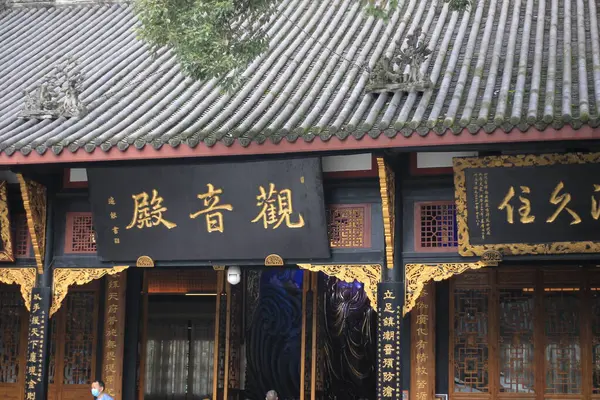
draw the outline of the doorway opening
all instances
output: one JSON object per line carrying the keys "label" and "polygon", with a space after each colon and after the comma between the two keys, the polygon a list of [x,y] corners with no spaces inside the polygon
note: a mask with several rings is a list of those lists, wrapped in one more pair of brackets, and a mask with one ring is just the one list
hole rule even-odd
{"label": "doorway opening", "polygon": [[146,317],[143,342],[143,377],[141,391],[143,400],[197,400],[212,399],[214,366],[215,319],[216,295],[216,273],[212,271],[196,271],[176,270],[162,271],[158,270],[148,273],[148,288],[146,302]]}

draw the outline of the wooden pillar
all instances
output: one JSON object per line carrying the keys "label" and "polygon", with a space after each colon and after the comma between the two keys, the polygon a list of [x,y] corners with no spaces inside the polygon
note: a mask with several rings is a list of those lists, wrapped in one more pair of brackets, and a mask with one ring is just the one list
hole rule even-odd
{"label": "wooden pillar", "polygon": [[411,349],[411,385],[410,400],[426,400],[433,399],[435,394],[435,300],[434,283],[429,283],[423,290],[421,295],[418,300],[415,307],[410,313],[411,321],[411,341],[413,345]]}
{"label": "wooden pillar", "polygon": [[25,394],[25,400],[46,400],[48,391],[48,373],[50,336],[49,321],[52,302],[52,271],[53,249],[53,197],[48,195],[47,187],[25,177],[21,174],[17,174],[20,186],[21,195],[27,219],[28,228],[36,261],[37,273],[36,286],[32,291],[30,307],[30,315],[27,339]]}
{"label": "wooden pillar", "polygon": [[240,400],[241,373],[241,354],[242,322],[242,305],[243,287],[242,283],[235,285],[231,285],[227,282],[227,313],[226,336],[226,341],[225,386],[226,400]]}
{"label": "wooden pillar", "polygon": [[104,340],[102,377],[100,378],[105,382],[106,388],[106,392],[117,399],[122,399],[123,365],[125,322],[126,290],[127,280],[125,271],[115,275],[109,276],[106,281],[106,296],[104,318]]}
{"label": "wooden pillar", "polygon": [[397,400],[402,399],[402,383],[401,370],[402,366],[401,339],[402,311],[404,300],[404,288],[402,282],[384,282],[379,284],[378,291],[378,350],[377,371],[378,375],[377,390],[377,399],[390,399]]}
{"label": "wooden pillar", "polygon": [[301,352],[300,379],[300,400],[305,400],[314,399],[315,391],[315,371],[313,371],[313,360],[316,339],[313,333],[316,333],[314,326],[314,311],[315,295],[312,282],[316,279],[316,273],[304,270],[303,273],[302,308]]}
{"label": "wooden pillar", "polygon": [[311,272],[312,278],[311,285],[313,297],[312,306],[312,343],[311,366],[311,400],[324,400],[324,360],[324,349],[322,345],[322,331],[324,324],[325,315],[322,311],[324,298],[322,280],[319,272]]}
{"label": "wooden pillar", "polygon": [[[123,360],[123,382],[122,399],[136,399],[137,380],[138,378],[137,371],[139,365],[141,368],[141,359],[145,358],[144,353],[139,354],[138,349],[138,344],[140,340],[140,328],[142,324],[142,319],[146,317],[145,313],[142,310],[144,301],[146,301],[146,297],[143,292],[144,268],[134,268],[122,273],[127,273],[126,298],[125,313],[126,317],[124,337],[125,344]],[[140,347],[145,348],[145,344]],[[144,392],[142,388],[139,392]]]}
{"label": "wooden pillar", "polygon": [[227,329],[226,324],[227,316],[227,296],[225,290],[226,281],[225,276],[225,269],[217,270],[217,292],[215,317],[215,332],[213,374],[213,400],[222,400],[224,395],[224,390],[226,359],[226,339]]}
{"label": "wooden pillar", "polygon": [[49,317],[52,294],[51,289],[47,287],[39,288],[33,288],[32,294],[27,346],[25,394],[25,400],[43,400],[47,399],[48,379],[47,380],[48,372],[49,326]]}

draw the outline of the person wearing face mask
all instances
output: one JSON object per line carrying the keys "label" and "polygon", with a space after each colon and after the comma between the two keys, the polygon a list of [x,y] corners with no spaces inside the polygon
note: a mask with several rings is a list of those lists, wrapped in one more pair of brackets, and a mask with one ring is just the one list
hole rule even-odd
{"label": "person wearing face mask", "polygon": [[99,380],[92,382],[92,387],[91,391],[93,396],[98,400],[114,400],[114,398],[104,392],[105,389],[105,385],[103,381]]}

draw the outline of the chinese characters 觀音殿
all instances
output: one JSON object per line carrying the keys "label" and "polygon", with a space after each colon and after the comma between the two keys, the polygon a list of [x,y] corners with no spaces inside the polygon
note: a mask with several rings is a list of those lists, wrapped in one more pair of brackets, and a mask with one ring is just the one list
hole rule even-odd
{"label": "chinese characters \u89c0\u97f3\u6bbf", "polygon": [[208,232],[224,232],[223,214],[220,210],[232,211],[234,207],[230,204],[220,204],[220,199],[219,195],[223,193],[223,189],[215,189],[212,184],[207,184],[208,190],[206,193],[197,195],[198,199],[203,200],[204,207],[206,208],[195,213],[190,214],[190,218],[194,219],[204,214],[206,219],[206,228]]}
{"label": "chinese characters \u89c0\u97f3\u6bbf", "polygon": [[163,218],[163,213],[169,210],[166,207],[162,205],[164,199],[158,195],[158,191],[153,188],[150,202],[148,201],[149,195],[145,192],[140,193],[132,196],[134,203],[134,211],[132,219],[126,229],[130,229],[135,226],[140,229],[145,227],[148,228],[162,224],[169,229],[175,228],[177,225]]}
{"label": "chinese characters \u89c0\u97f3\u6bbf", "polygon": [[[582,219],[578,213],[568,206],[572,199],[571,194],[565,190],[565,185],[561,180],[554,188],[549,197],[549,202],[556,207],[553,213],[546,218],[546,223],[553,223],[563,211],[568,213],[571,217],[570,225],[575,225],[581,223]],[[518,198],[521,205],[518,209],[520,223],[529,224],[534,222],[536,217],[532,213],[532,202],[528,197],[531,193],[530,187],[526,186],[520,186],[520,194]],[[509,224],[514,224],[514,206],[512,201],[516,194],[515,187],[511,185],[497,209],[506,211],[506,219]],[[594,193],[600,192],[600,185],[594,184],[591,199],[591,204],[590,215],[595,220],[600,219],[600,206],[599,201],[593,194]]]}
{"label": "chinese characters \u89c0\u97f3\u6bbf", "polygon": [[[270,183],[267,191],[263,186],[259,186],[259,192],[256,198],[259,211],[255,218],[249,222],[254,223],[261,222],[265,229],[276,229],[283,225],[292,229],[305,227],[303,214],[294,212],[292,200],[292,189],[277,190],[274,184]],[[126,226],[127,230],[134,228],[140,229],[156,227],[161,224],[168,229],[176,228],[177,224],[167,219],[169,210],[167,206],[168,202],[160,195],[157,189],[153,189],[151,197],[146,191],[131,196],[133,200],[133,213],[130,223]],[[223,233],[225,229],[225,220],[224,211],[233,212],[234,208],[232,204],[222,202],[220,197],[224,194],[224,190],[208,183],[206,192],[198,194],[197,199],[202,200],[203,208],[188,215],[190,219],[195,219],[201,215],[205,215],[206,229],[208,233],[217,232]],[[119,235],[119,227],[115,224],[111,229],[114,235]],[[116,206],[115,198],[111,196],[108,200],[109,206]],[[117,212],[110,212],[111,221],[119,218]],[[115,237],[115,244],[121,243],[119,238]]]}
{"label": "chinese characters \u89c0\u97f3\u6bbf", "polygon": [[261,210],[257,217],[250,222],[254,223],[262,220],[265,230],[271,225],[273,229],[277,229],[284,221],[288,228],[302,228],[305,224],[302,214],[298,214],[297,222],[291,222],[291,217],[293,213],[292,198],[292,193],[290,189],[285,189],[277,191],[274,184],[270,183],[268,194],[262,185],[259,187],[260,193],[257,197],[257,206],[261,207]]}

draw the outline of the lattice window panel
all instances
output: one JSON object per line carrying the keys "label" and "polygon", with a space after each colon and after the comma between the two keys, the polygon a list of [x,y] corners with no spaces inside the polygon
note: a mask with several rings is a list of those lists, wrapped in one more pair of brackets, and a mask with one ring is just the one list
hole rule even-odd
{"label": "lattice window panel", "polygon": [[85,212],[80,213],[67,213],[67,235],[66,240],[65,253],[96,253],[96,243],[93,229],[92,214]]}
{"label": "lattice window panel", "polygon": [[25,214],[19,214],[14,216],[11,227],[13,231],[14,245],[14,251],[15,257],[19,258],[23,258],[30,257],[30,244],[31,246],[30,236],[27,223],[27,219]]}
{"label": "lattice window panel", "polygon": [[591,295],[591,305],[592,309],[591,312],[592,342],[592,393],[596,395],[600,395],[600,287],[593,287]]}
{"label": "lattice window panel", "polygon": [[415,204],[415,247],[416,251],[427,252],[453,252],[457,251],[458,243],[458,235],[456,219],[456,205],[452,202],[428,202]]}
{"label": "lattice window panel", "polygon": [[454,291],[454,336],[453,345],[454,359],[453,372],[455,379],[454,392],[489,393],[489,366],[488,362],[489,344],[488,340],[489,318],[489,299],[490,293],[489,289],[458,289]]}
{"label": "lattice window panel", "polygon": [[23,305],[22,297],[18,291],[14,290],[0,290],[0,384],[11,383],[17,383],[19,377],[21,348],[24,344],[20,343],[21,323],[22,323],[21,312]]}
{"label": "lattice window panel", "polygon": [[174,294],[197,293],[216,293],[217,280],[217,273],[210,268],[205,270],[150,270],[148,276],[148,293],[154,294],[163,293]]}
{"label": "lattice window panel", "polygon": [[504,288],[499,290],[499,323],[500,383],[505,393],[532,393],[535,385],[534,364],[534,307],[535,301],[533,291],[527,291],[517,288]]}
{"label": "lattice window panel", "polygon": [[370,206],[360,204],[358,205],[329,205],[327,209],[327,218],[329,242],[332,248],[369,248],[371,245]]}
{"label": "lattice window panel", "polygon": [[77,291],[69,294],[66,299],[66,317],[64,341],[63,376],[63,383],[69,385],[88,385],[92,383],[92,375],[95,347],[95,325],[94,316],[96,296],[95,292],[81,291]]}
{"label": "lattice window panel", "polygon": [[544,294],[545,322],[545,352],[546,356],[545,371],[546,380],[545,393],[550,394],[582,394],[582,378],[580,326],[581,295],[580,291],[552,291],[546,290]]}

